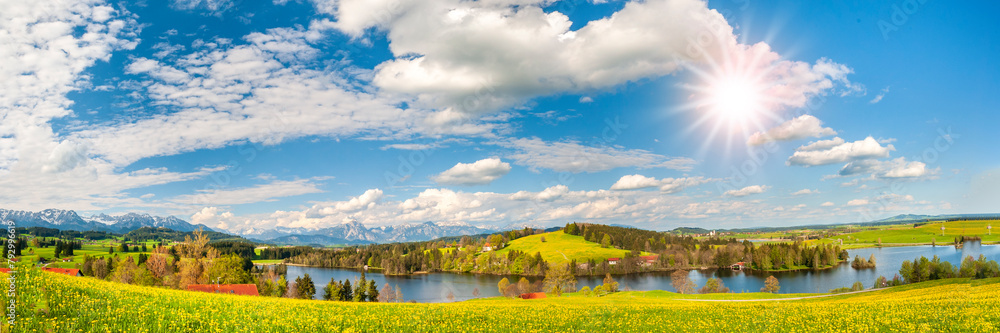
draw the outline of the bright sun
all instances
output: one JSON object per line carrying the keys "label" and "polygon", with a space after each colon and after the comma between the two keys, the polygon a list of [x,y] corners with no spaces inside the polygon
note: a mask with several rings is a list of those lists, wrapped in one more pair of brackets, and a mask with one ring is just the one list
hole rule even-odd
{"label": "bright sun", "polygon": [[709,83],[705,104],[715,116],[723,119],[719,120],[742,124],[747,121],[753,120],[762,107],[762,94],[758,86],[752,80],[736,75],[718,78]]}

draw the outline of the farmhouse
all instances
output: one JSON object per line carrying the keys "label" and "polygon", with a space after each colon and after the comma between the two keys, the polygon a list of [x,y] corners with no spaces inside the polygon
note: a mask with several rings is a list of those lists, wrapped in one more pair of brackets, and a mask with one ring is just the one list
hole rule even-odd
{"label": "farmhouse", "polygon": [[621,259],[616,257],[617,258],[608,258],[607,260],[609,265],[617,265]]}
{"label": "farmhouse", "polygon": [[746,263],[741,261],[731,265],[731,268],[734,270],[742,270],[746,268],[747,266],[747,264]]}
{"label": "farmhouse", "polygon": [[239,295],[244,295],[259,296],[256,284],[192,284],[187,286],[187,291],[195,291],[215,293],[223,293]]}
{"label": "farmhouse", "polygon": [[75,269],[55,268],[43,268],[43,271],[53,272],[53,273],[69,275],[70,276],[82,276],[79,269]]}
{"label": "farmhouse", "polygon": [[488,252],[493,250],[494,249],[489,242],[488,242],[484,244],[482,248],[482,252]]}
{"label": "farmhouse", "polygon": [[651,266],[655,264],[658,258],[658,255],[651,255],[647,256],[640,256],[639,258],[642,260],[641,263],[644,266]]}

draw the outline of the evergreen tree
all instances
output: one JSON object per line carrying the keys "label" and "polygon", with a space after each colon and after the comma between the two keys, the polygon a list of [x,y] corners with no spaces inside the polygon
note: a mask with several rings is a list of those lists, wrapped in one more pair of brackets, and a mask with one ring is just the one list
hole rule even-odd
{"label": "evergreen tree", "polygon": [[367,290],[368,286],[366,278],[363,271],[361,277],[356,285],[354,290],[353,301],[358,302],[363,302],[367,300]]}
{"label": "evergreen tree", "polygon": [[341,292],[342,294],[341,299],[345,301],[349,301],[353,300],[353,290],[349,279],[345,279],[343,285],[342,291]]}
{"label": "evergreen tree", "polygon": [[324,288],[324,292],[323,299],[326,300],[331,300],[338,301],[343,300],[339,297],[341,297],[341,290],[342,286],[340,286],[340,282],[335,279],[336,278],[331,278],[329,284]]}
{"label": "evergreen tree", "polygon": [[379,295],[379,291],[377,286],[374,280],[370,280],[368,284],[368,288],[367,297],[369,302],[377,302],[378,300]]}
{"label": "evergreen tree", "polygon": [[296,279],[295,283],[298,293],[299,298],[304,299],[312,299],[316,291],[315,286],[311,278],[307,272],[301,277]]}

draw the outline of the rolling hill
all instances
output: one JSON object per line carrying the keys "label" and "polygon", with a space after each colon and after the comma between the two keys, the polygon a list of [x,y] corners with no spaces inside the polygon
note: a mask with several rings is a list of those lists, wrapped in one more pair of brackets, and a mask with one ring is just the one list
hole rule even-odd
{"label": "rolling hill", "polygon": [[[496,252],[501,255],[514,250],[525,252],[530,254],[539,252],[547,263],[564,263],[574,259],[580,263],[593,259],[599,261],[614,257],[624,257],[628,251],[614,248],[602,248],[600,244],[587,241],[581,236],[570,235],[560,231],[554,231],[515,239],[502,249]],[[544,237],[545,242],[541,242]]]}

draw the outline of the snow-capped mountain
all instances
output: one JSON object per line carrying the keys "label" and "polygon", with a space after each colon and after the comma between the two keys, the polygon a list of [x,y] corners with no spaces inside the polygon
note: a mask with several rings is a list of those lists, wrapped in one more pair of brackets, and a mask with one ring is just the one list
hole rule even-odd
{"label": "snow-capped mountain", "polygon": [[251,228],[238,233],[242,236],[282,244],[300,245],[313,244],[331,245],[336,244],[353,244],[425,241],[443,237],[492,233],[495,229],[472,226],[465,223],[439,223],[429,222],[369,228],[356,221],[351,221],[346,223],[332,227],[318,229],[296,228],[287,228],[263,229]]}
{"label": "snow-capped mountain", "polygon": [[[217,230],[265,242],[286,245],[310,245],[315,244],[326,245],[383,243],[425,241],[451,236],[487,234],[508,230],[518,230],[526,227],[538,229],[539,226],[525,223],[513,224],[504,227],[482,226],[475,226],[462,222],[430,222],[406,224],[370,228],[354,220],[331,227],[317,229],[280,227],[264,228],[251,227],[243,230]],[[100,214],[88,217],[82,217],[72,210],[49,209],[39,212],[17,211],[0,209],[0,217],[14,221],[17,227],[42,227],[69,230],[87,231],[91,230],[124,233],[144,227],[163,227],[179,231],[193,231],[198,229],[213,230],[201,224],[194,225],[173,216],[163,217],[146,214],[130,213],[119,215]]]}
{"label": "snow-capped mountain", "polygon": [[89,217],[81,217],[75,211],[69,210],[47,209],[40,212],[20,211],[0,209],[0,218],[13,221],[16,227],[42,227],[63,230],[92,231],[105,231],[119,233],[124,233],[144,227],[163,227],[179,231],[192,231],[202,228],[206,230],[213,230],[203,225],[194,225],[173,216],[164,217],[133,213],[116,216],[101,214]]}

